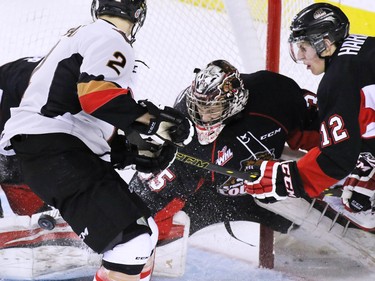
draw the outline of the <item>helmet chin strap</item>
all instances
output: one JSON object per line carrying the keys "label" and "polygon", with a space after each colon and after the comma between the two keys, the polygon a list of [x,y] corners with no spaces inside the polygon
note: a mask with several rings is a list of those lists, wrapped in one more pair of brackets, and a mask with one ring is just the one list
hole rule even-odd
{"label": "helmet chin strap", "polygon": [[134,31],[134,28],[135,30],[137,24],[133,24],[130,34],[129,42],[131,46],[136,40],[135,36],[138,30],[138,28],[137,26],[137,30]]}
{"label": "helmet chin strap", "polygon": [[[324,68],[324,72],[326,71],[330,63],[331,59],[334,54],[334,53],[338,52],[339,48],[340,47],[335,45],[336,47],[334,48],[336,48],[334,52],[330,55],[328,56],[324,56],[324,57],[319,54],[318,55],[319,58],[324,59],[325,63]],[[334,45],[334,43],[331,44]]]}
{"label": "helmet chin strap", "polygon": [[331,60],[331,56],[327,57],[322,57],[323,60],[324,58],[324,71],[325,73],[327,69],[330,61]]}

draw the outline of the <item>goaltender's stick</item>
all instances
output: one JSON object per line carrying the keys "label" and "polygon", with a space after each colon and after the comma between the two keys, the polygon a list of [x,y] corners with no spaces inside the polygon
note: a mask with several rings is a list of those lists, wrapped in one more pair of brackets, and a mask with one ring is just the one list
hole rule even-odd
{"label": "goaltender's stick", "polygon": [[[184,163],[215,172],[225,175],[252,181],[256,180],[260,174],[259,167],[253,165],[251,171],[243,172],[245,171],[232,170],[227,168],[192,156],[178,152],[175,159]],[[228,233],[235,239],[248,245],[254,247],[254,245],[244,241],[236,237],[233,232],[229,221],[224,221],[224,225]]]}
{"label": "goaltender's stick", "polygon": [[255,166],[251,166],[254,168],[252,170],[248,171],[244,171],[232,170],[227,168],[195,157],[179,152],[178,152],[176,156],[176,160],[180,161],[187,164],[192,165],[196,167],[219,173],[225,175],[246,180],[254,181],[258,178],[260,174],[259,167]]}

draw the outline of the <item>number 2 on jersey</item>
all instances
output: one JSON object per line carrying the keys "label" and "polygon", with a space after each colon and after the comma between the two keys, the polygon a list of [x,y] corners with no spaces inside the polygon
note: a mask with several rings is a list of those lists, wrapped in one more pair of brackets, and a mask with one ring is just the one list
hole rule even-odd
{"label": "number 2 on jersey", "polygon": [[111,68],[119,75],[120,75],[120,70],[117,68],[124,68],[125,64],[126,64],[126,60],[125,56],[121,53],[117,51],[112,55],[117,59],[108,61],[107,66]]}

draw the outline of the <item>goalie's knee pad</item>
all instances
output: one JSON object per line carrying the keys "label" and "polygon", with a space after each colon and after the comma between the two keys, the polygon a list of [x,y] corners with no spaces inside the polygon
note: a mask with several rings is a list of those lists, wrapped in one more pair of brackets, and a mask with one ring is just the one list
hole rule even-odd
{"label": "goalie's knee pad", "polygon": [[125,242],[120,243],[115,246],[110,250],[105,251],[103,254],[103,265],[106,269],[131,275],[135,275],[140,274],[144,266],[147,262],[151,256],[155,247],[157,242],[158,232],[157,226],[153,219],[149,218],[147,222],[150,229],[151,234],[147,233],[142,233],[135,237]]}

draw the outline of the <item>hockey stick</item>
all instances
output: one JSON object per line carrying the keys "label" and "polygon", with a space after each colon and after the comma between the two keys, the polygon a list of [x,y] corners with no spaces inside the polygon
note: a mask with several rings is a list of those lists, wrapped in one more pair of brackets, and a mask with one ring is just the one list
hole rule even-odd
{"label": "hockey stick", "polygon": [[176,156],[176,160],[180,161],[187,164],[192,165],[196,167],[205,169],[210,171],[219,173],[228,176],[239,178],[246,180],[254,181],[255,180],[259,177],[260,173],[259,168],[256,166],[251,166],[254,168],[250,171],[244,172],[245,171],[232,170],[227,168],[195,157],[179,152],[178,152]]}

